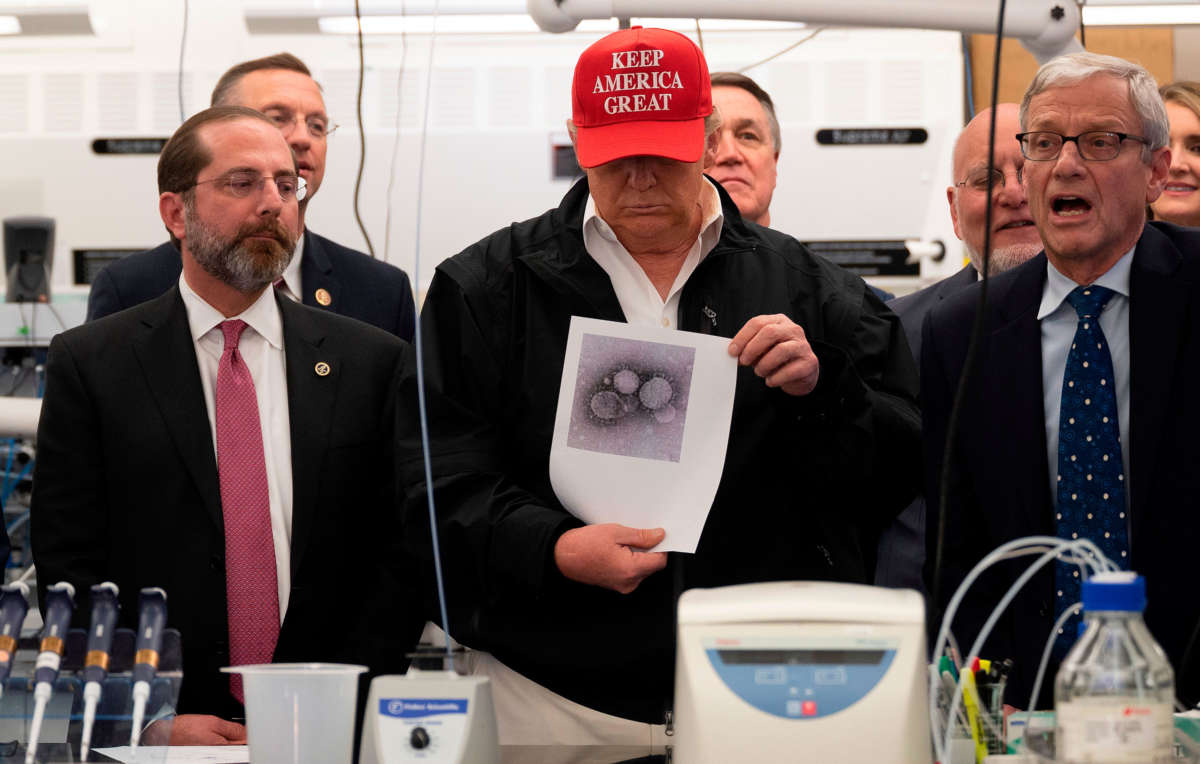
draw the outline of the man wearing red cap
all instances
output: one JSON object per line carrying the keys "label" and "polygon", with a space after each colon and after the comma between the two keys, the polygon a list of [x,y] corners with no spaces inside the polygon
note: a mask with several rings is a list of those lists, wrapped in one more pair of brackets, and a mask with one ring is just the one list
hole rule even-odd
{"label": "man wearing red cap", "polygon": [[[449,584],[451,635],[482,652],[476,669],[493,677],[502,743],[643,744],[662,732],[672,708],[675,600],[684,589],[779,579],[871,580],[877,534],[917,492],[920,419],[916,405],[916,372],[898,321],[856,277],[813,255],[790,236],[744,223],[729,195],[703,174],[718,145],[707,66],[700,50],[682,34],[635,27],[606,36],[583,52],[575,70],[572,129],[577,157],[587,176],[570,190],[557,209],[499,231],[438,266],[425,303],[423,318],[434,486]],[[550,483],[548,464],[569,323],[574,315],[725,336],[740,366],[722,481],[695,554],[649,552],[664,536],[662,529],[584,524],[562,506]],[[424,513],[424,478],[415,462],[408,471],[413,526]]]}

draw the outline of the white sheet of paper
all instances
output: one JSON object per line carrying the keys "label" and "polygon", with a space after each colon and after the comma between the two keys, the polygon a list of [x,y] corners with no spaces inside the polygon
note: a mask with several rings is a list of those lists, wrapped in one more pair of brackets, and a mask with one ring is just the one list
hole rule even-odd
{"label": "white sheet of paper", "polygon": [[588,523],[617,523],[636,528],[664,528],[667,536],[655,551],[695,551],[721,477],[729,434],[738,362],[728,354],[728,338],[577,317],[571,318],[550,458],[550,479],[557,497],[571,513]]}
{"label": "white sheet of paper", "polygon": [[169,764],[249,764],[248,746],[241,746],[141,746],[135,751],[128,746],[94,749],[94,751],[117,761],[127,764],[165,761]]}

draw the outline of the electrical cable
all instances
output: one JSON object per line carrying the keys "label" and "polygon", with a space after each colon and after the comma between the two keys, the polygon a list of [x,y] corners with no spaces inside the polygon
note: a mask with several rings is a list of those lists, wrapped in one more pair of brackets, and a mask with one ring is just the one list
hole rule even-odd
{"label": "electrical cable", "polygon": [[961,650],[957,641],[952,633],[948,631],[946,634],[946,640],[952,661],[953,661],[956,668],[961,665],[962,655]]}
{"label": "electrical cable", "polygon": [[6,531],[10,536],[30,519],[30,512],[26,511],[11,524],[7,526]]}
{"label": "electrical cable", "polygon": [[[6,441],[7,449],[6,461],[4,471],[4,477],[2,482],[0,482],[0,494],[7,493],[8,479],[11,474],[11,470],[13,462],[14,452],[16,448],[16,443],[15,438],[11,437]],[[3,508],[4,502],[0,500],[0,512]]]}
{"label": "electrical cable", "polygon": [[941,654],[942,643],[949,641],[951,622],[968,589],[985,569],[999,561],[1009,559],[1018,551],[1023,555],[1038,553],[1049,553],[1061,556],[1068,552],[1082,554],[1081,563],[1099,571],[1113,571],[1118,569],[1116,565],[1106,558],[1096,545],[1088,539],[1067,540],[1048,536],[1034,536],[1007,542],[986,555],[965,577],[948,604],[938,633],[933,646],[935,656]]}
{"label": "electrical cable", "polygon": [[[29,474],[32,470],[33,462],[31,461],[25,464],[20,472],[12,482],[4,491],[0,496],[0,508],[6,506],[10,498],[12,493]],[[14,523],[15,526],[20,523]]]}
{"label": "electrical cable", "polygon": [[[454,671],[454,657],[452,647],[452,638],[445,592],[434,493],[425,384],[421,310],[417,310],[415,318],[415,346],[418,389],[418,400],[426,493],[440,612],[445,636],[445,650],[448,670]],[[437,23],[440,0],[433,0],[433,28],[430,38],[425,87],[426,96],[422,119],[421,137],[418,156],[413,284],[416,291],[420,292],[421,231],[425,169],[426,147],[432,89],[432,76],[437,37]]]}
{"label": "electrical cable", "polygon": [[32,330],[30,323],[25,314],[23,302],[18,302],[16,303],[21,323],[21,328],[25,330],[26,334],[26,345],[31,347],[31,338]]}
{"label": "electrical cable", "polygon": [[3,494],[0,498],[0,508],[6,506],[9,498],[13,492],[17,489],[21,482],[29,476],[33,468],[34,460],[31,459],[21,466],[20,470],[14,478],[10,471],[5,477],[5,485]]}
{"label": "electrical cable", "polygon": [[822,26],[815,29],[809,34],[800,40],[777,52],[761,60],[736,70],[739,73],[744,73],[752,69],[769,62],[785,54],[816,37],[820,33],[829,27]]}
{"label": "electrical cable", "polygon": [[[1117,566],[1103,554],[1095,544],[1087,539],[1068,540],[1047,536],[1034,536],[1014,540],[1001,545],[987,555],[973,567],[955,592],[945,611],[934,646],[934,655],[940,655],[955,615],[968,590],[985,570],[1001,560],[1008,559],[1013,552],[1021,551],[1025,554],[1041,553],[1037,560],[1020,575],[997,604],[983,625],[969,652],[962,657],[965,665],[975,657],[1004,611],[1028,581],[1046,564],[1070,552],[1079,555],[1082,563],[1097,571],[1116,570]],[[931,676],[929,689],[931,729],[938,729],[935,678]],[[933,737],[938,761],[946,761],[945,751],[949,748],[950,730],[948,724],[943,738]],[[955,714],[962,699],[962,683],[956,687],[949,710],[949,719]],[[1085,570],[1081,578],[1088,578]]]}
{"label": "electrical cable", "polygon": [[[406,24],[401,25],[401,51],[399,71],[397,76],[396,95],[397,101],[391,162],[385,200],[385,223],[384,262],[390,262],[390,249],[392,214],[392,198],[396,174],[401,133],[401,120],[404,106],[403,99],[403,84],[406,71],[407,47],[407,37]],[[407,19],[406,3],[402,1],[400,9],[402,19]]]}
{"label": "electrical cable", "polygon": [[1040,690],[1058,632],[1073,615],[1082,611],[1082,603],[1076,603],[1065,609],[1052,626],[1049,636],[1046,642],[1031,691],[1030,699],[1026,708],[1031,712],[1036,708],[1035,704]]}
{"label": "electrical cable", "polygon": [[1086,30],[1083,18],[1083,10],[1087,0],[1076,0],[1076,4],[1079,11],[1079,15],[1080,21],[1079,25],[1080,43],[1082,47],[1086,50]]}
{"label": "electrical cable", "polygon": [[968,34],[964,33],[961,36],[961,47],[964,63],[964,77],[965,81],[964,94],[966,99],[967,109],[966,119],[964,120],[964,124],[974,117],[975,113],[973,86],[973,70],[971,58],[971,47]]}
{"label": "electrical cable", "polygon": [[948,421],[939,487],[935,546],[933,552],[933,567],[930,586],[931,602],[936,609],[940,604],[941,584],[950,481],[954,457],[954,447],[967,391],[984,331],[989,281],[993,208],[992,200],[994,181],[996,125],[999,81],[1001,43],[1003,36],[1006,0],[999,0],[993,64],[987,170],[988,168],[987,200],[979,296],[978,304],[963,365]]}
{"label": "electrical cable", "polygon": [[365,74],[365,55],[361,13],[359,0],[355,0],[354,4],[357,33],[357,41],[359,64],[359,73],[356,100],[356,110],[360,144],[360,155],[355,184],[353,199],[353,210],[356,221],[365,241],[369,255],[375,257],[374,249],[360,213],[360,195],[366,155],[366,142],[363,118],[363,93]]}
{"label": "electrical cable", "polygon": [[48,301],[44,304],[54,317],[59,325],[60,329],[66,332],[68,328],[64,322],[62,317],[54,306],[52,302]]}
{"label": "electrical cable", "polygon": [[[1026,572],[1030,576],[1049,559],[1070,552],[1078,554],[1083,562],[1098,570],[1113,570],[1117,567],[1103,555],[1095,544],[1088,539],[1068,540],[1047,536],[1033,536],[1007,542],[991,552],[972,568],[954,594],[943,617],[939,631],[933,645],[933,656],[942,655],[942,645],[951,641],[950,625],[966,593],[982,573],[997,562],[1011,558],[1014,554],[1026,555],[1043,552],[1043,558]],[[931,728],[936,731],[939,727],[936,703],[936,677],[931,676],[929,691]],[[997,618],[1025,582],[1026,578],[1014,583],[1007,596],[996,608],[992,615]],[[978,640],[969,654],[961,655],[956,651],[952,656],[955,666],[959,670],[972,659],[980,646]],[[961,699],[961,690],[955,693],[949,713],[951,719],[957,710],[957,704]],[[986,639],[993,625],[986,623],[980,637]],[[934,740],[935,748],[940,744],[940,739],[935,735]],[[944,755],[939,755],[939,760],[944,760]],[[945,753],[939,747],[938,754]],[[1084,570],[1083,578],[1088,577]]]}
{"label": "electrical cable", "polygon": [[177,88],[178,104],[181,124],[186,120],[186,116],[184,100],[184,57],[188,33],[189,13],[189,0],[183,0],[183,21],[179,55],[179,61],[177,73]]}
{"label": "electrical cable", "polygon": [[[1200,659],[1200,655],[1197,651],[1200,647],[1200,620],[1198,620],[1193,629],[1185,648],[1182,659],[1179,665],[1180,669],[1178,676],[1179,679],[1185,679],[1196,674],[1196,671],[1189,672],[1189,667],[1193,666],[1195,661]],[[1183,688],[1177,684],[1177,692]]]}

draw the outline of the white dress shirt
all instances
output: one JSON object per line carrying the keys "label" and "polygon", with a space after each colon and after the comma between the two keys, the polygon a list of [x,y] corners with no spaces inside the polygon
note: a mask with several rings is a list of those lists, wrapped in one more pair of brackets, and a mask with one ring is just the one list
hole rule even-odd
{"label": "white dress shirt", "polygon": [[682,288],[694,270],[717,244],[723,227],[723,217],[719,195],[714,185],[706,179],[700,203],[704,216],[698,238],[691,248],[665,300],[642,268],[619,241],[612,229],[597,213],[594,200],[589,193],[583,221],[583,238],[586,251],[607,273],[628,324],[674,328],[678,326],[678,310]]}
{"label": "white dress shirt", "polygon": [[301,235],[297,239],[292,256],[281,277],[285,284],[276,288],[295,302],[303,302],[303,285],[301,281],[301,259],[303,255],[305,237],[301,231]]}
{"label": "white dress shirt", "polygon": [[[1047,259],[1047,277],[1037,317],[1040,322],[1045,426],[1052,503],[1057,506],[1058,443],[1062,388],[1065,375],[1065,367],[1078,322],[1078,314],[1065,297],[1079,285],[1059,271]],[[1125,487],[1126,506],[1129,507],[1130,407],[1129,319],[1130,271],[1134,249],[1131,249],[1093,283],[1115,292],[1100,315],[1099,322],[1109,348],[1113,366]]]}
{"label": "white dress shirt", "polygon": [[[272,289],[268,288],[247,310],[231,319],[240,319],[248,323],[239,340],[239,351],[253,379],[258,405],[264,450],[279,599],[279,615],[282,623],[287,607],[290,590],[290,549],[293,491],[289,416],[282,323]],[[215,455],[216,448],[215,392],[219,363],[224,347],[224,338],[220,325],[226,318],[194,292],[182,274],[179,283],[197,358]]]}

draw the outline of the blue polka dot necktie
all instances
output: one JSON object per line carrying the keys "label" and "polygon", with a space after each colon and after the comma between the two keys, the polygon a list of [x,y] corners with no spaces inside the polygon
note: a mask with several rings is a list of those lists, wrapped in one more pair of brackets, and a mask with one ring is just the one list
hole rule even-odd
{"label": "blue polka dot necktie", "polygon": [[[1067,539],[1088,538],[1122,568],[1128,568],[1128,540],[1123,467],[1113,365],[1109,349],[1098,319],[1114,292],[1102,286],[1076,287],[1066,298],[1078,313],[1078,324],[1067,359],[1061,398],[1058,451],[1056,527],[1058,536]],[[1056,566],[1056,617],[1081,598],[1079,567],[1059,562]],[[1054,655],[1061,660],[1075,641],[1079,620],[1078,614],[1067,621],[1055,644]]]}

